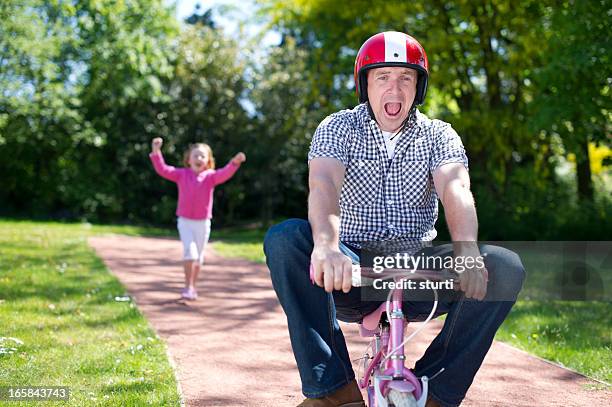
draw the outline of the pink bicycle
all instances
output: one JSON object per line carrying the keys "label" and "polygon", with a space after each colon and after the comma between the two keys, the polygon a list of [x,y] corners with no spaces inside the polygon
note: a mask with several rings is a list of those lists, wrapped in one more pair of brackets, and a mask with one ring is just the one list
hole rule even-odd
{"label": "pink bicycle", "polygon": [[[360,335],[364,337],[373,338],[367,347],[363,357],[363,373],[359,376],[358,381],[360,388],[367,389],[368,407],[424,407],[427,401],[428,387],[428,382],[444,370],[443,368],[430,378],[424,376],[417,378],[413,372],[405,366],[405,356],[404,347],[406,343],[417,335],[433,317],[438,305],[438,295],[437,290],[432,288],[434,295],[434,303],[428,316],[419,328],[405,338],[405,332],[408,322],[402,309],[403,290],[401,282],[409,280],[426,280],[433,281],[456,280],[456,274],[446,271],[418,270],[414,271],[398,270],[386,270],[384,278],[354,264],[353,269],[353,277],[359,272],[359,277],[374,278],[384,280],[393,280],[401,288],[395,288],[390,291],[386,300],[373,312],[365,316],[360,325]],[[314,269],[311,265],[310,270],[310,280],[314,283]],[[372,356],[367,352],[372,347]]]}

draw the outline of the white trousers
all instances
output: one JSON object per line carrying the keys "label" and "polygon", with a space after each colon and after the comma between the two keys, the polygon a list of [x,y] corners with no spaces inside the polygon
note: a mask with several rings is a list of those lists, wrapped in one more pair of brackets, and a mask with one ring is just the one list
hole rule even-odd
{"label": "white trousers", "polygon": [[178,217],[177,226],[180,238],[183,245],[183,259],[187,260],[198,261],[201,265],[204,260],[204,251],[210,235],[211,223],[210,219],[195,220],[182,217]]}

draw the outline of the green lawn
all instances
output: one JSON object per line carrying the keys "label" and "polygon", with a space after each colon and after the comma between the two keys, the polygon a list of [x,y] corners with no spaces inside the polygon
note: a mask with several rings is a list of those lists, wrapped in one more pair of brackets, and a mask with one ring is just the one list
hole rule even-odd
{"label": "green lawn", "polygon": [[217,230],[213,228],[211,235],[211,243],[215,250],[221,255],[228,257],[239,257],[260,263],[264,263],[265,259],[262,242],[266,232],[266,228],[252,228],[248,229],[242,228],[229,228]]}
{"label": "green lawn", "polygon": [[610,302],[554,301],[547,302],[523,300],[517,303],[497,334],[496,338],[536,355],[572,369],[591,377],[612,384],[612,318],[610,314]]}
{"label": "green lawn", "polygon": [[[526,351],[608,383],[612,383],[612,314],[609,302],[549,301],[519,300],[497,334],[496,339],[506,342]],[[264,263],[262,244],[265,229],[235,229],[232,230],[213,231],[213,238],[218,239],[213,245],[217,251],[226,256],[241,257]],[[546,287],[547,281],[539,281],[545,278],[551,280],[549,269],[552,260],[549,253],[538,258],[536,252],[530,252],[529,264],[543,270],[528,270],[528,279],[524,289],[525,298],[538,298],[538,294]]]}
{"label": "green lawn", "polygon": [[[112,276],[86,243],[87,236],[111,232],[135,235],[168,235],[168,230],[131,227],[93,226],[86,224],[37,223],[0,220],[0,338],[0,386],[63,385],[71,388],[70,401],[57,404],[74,406],[95,405],[119,406],[154,405],[172,406],[180,403],[175,376],[167,358],[165,344],[159,339],[132,302],[124,297],[125,291],[116,278]],[[39,405],[36,401],[19,405]]]}

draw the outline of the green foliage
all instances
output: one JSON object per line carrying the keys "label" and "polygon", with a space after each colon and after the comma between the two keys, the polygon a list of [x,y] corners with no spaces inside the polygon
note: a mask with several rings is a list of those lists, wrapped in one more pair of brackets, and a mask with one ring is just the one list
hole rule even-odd
{"label": "green foliage", "polygon": [[60,159],[60,151],[70,147],[70,141],[61,135],[72,131],[80,136],[88,131],[81,125],[83,117],[75,107],[75,89],[63,86],[69,79],[69,75],[58,62],[62,60],[66,48],[73,46],[72,40],[74,29],[67,23],[68,17],[62,17],[62,13],[71,14],[73,10],[39,1],[18,2],[11,1],[0,4],[0,48],[2,53],[0,59],[0,152],[5,159],[0,162],[0,173],[9,175],[3,179],[2,194],[8,202],[15,202],[17,207],[24,199],[31,201],[34,207],[47,208],[53,205],[57,196],[53,183],[61,171],[61,165],[53,164]]}
{"label": "green foliage", "polygon": [[126,141],[122,135],[133,133],[137,115],[136,106],[145,106],[163,99],[161,80],[172,75],[170,43],[178,28],[169,10],[163,7],[160,0],[143,0],[111,3],[94,1],[66,2],[4,2],[1,11],[9,18],[0,20],[3,68],[0,82],[15,84],[0,95],[0,124],[0,154],[11,159],[0,162],[0,173],[9,174],[0,195],[5,212],[69,216],[94,214],[99,218],[117,217],[122,213],[124,187],[121,176],[126,166]]}
{"label": "green foliage", "polygon": [[537,71],[536,82],[540,90],[535,97],[536,114],[534,124],[553,134],[560,135],[567,150],[575,155],[577,163],[578,196],[589,201],[593,201],[594,195],[588,147],[589,142],[611,146],[610,131],[610,120],[612,116],[610,98],[610,79],[612,75],[610,56],[612,52],[612,38],[604,16],[610,16],[612,12],[612,4],[607,0],[587,1],[560,1],[551,12],[547,22],[550,26],[550,37],[545,53],[545,63]]}
{"label": "green foliage", "polygon": [[[164,148],[168,163],[181,166],[182,153],[190,142],[209,142],[221,167],[238,151],[245,151],[249,160],[234,178],[215,192],[215,220],[223,225],[254,217],[268,223],[276,216],[306,216],[307,177],[306,154],[314,128],[329,113],[356,105],[352,69],[358,48],[372,34],[385,30],[400,30],[414,35],[427,49],[431,68],[430,85],[423,112],[453,123],[466,145],[483,238],[605,238],[610,226],[608,190],[609,176],[609,158],[593,177],[590,172],[587,142],[609,145],[609,36],[604,17],[610,13],[609,1],[576,2],[569,0],[388,1],[380,3],[359,0],[344,4],[329,0],[260,0],[260,17],[283,36],[280,45],[264,48],[256,39],[231,38],[216,26],[212,10],[198,11],[181,27],[162,0],[127,0],[118,2],[11,0],[0,3],[0,155],[11,159],[1,160],[0,210],[3,214],[173,224],[177,188],[154,173],[147,157],[151,138],[161,135],[166,141]],[[576,181],[561,174],[569,152],[576,160]]]}
{"label": "green foliage", "polygon": [[271,50],[266,64],[253,73],[253,81],[257,85],[250,94],[257,110],[256,122],[257,130],[252,142],[266,147],[254,150],[253,163],[259,171],[259,176],[253,180],[252,186],[257,192],[256,198],[261,206],[262,219],[265,225],[281,210],[281,215],[306,216],[307,173],[306,156],[312,134],[325,113],[318,104],[318,94],[312,89],[313,75],[308,71],[307,53],[298,47],[292,37],[286,37],[280,46]]}

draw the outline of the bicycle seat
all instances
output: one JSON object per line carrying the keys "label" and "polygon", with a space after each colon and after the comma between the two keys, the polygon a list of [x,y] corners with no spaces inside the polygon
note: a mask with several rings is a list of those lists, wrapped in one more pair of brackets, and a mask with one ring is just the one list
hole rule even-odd
{"label": "bicycle seat", "polygon": [[[363,319],[359,329],[363,328],[369,331],[375,331],[378,326],[382,313],[386,311],[386,302],[383,302],[376,310],[366,315]],[[370,334],[366,336],[371,336]]]}

